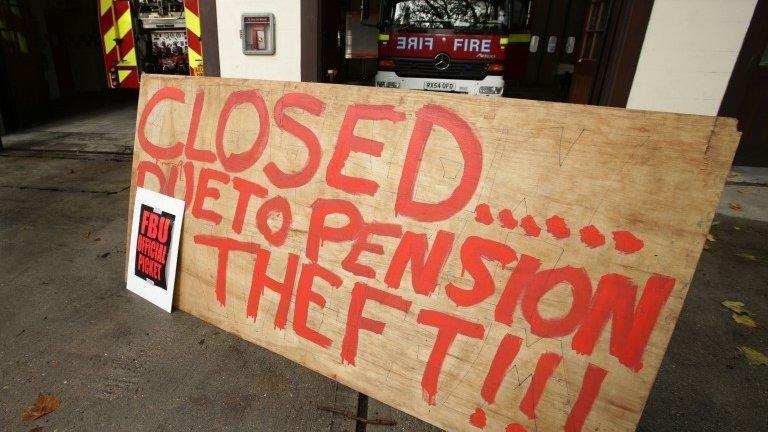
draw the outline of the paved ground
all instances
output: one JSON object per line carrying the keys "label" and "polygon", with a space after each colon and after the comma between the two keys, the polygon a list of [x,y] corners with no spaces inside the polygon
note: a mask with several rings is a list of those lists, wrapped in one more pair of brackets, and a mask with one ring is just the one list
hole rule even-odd
{"label": "paved ground", "polygon": [[56,107],[57,114],[61,114],[58,119],[35,126],[3,137],[4,148],[18,151],[55,150],[125,154],[132,152],[136,115],[137,98],[135,93],[125,93],[107,93],[103,95],[87,97],[82,100],[69,101],[66,105]]}
{"label": "paved ground", "polygon": [[[28,431],[40,425],[43,431],[96,430],[153,430],[362,431],[366,428],[340,415],[318,410],[316,405],[330,405],[364,416],[396,419],[398,426],[367,426],[368,432],[425,431],[437,429],[211,326],[181,311],[165,314],[125,290],[122,274],[130,160],[115,142],[131,142],[133,117],[129,105],[112,111],[82,116],[78,120],[40,126],[32,132],[3,139],[10,150],[0,155],[0,327],[0,431]],[[704,253],[668,351],[639,426],[640,431],[768,431],[768,366],[749,366],[736,347],[744,344],[768,354],[768,189],[764,170],[735,169],[711,233],[716,237]],[[35,422],[21,422],[20,414],[41,390],[59,396],[64,401],[58,411]],[[755,330],[735,324],[720,303],[727,299],[743,301],[762,325]],[[77,133],[69,144],[47,132]],[[105,133],[105,123],[122,122]],[[103,133],[120,134],[118,141],[112,139]]]}

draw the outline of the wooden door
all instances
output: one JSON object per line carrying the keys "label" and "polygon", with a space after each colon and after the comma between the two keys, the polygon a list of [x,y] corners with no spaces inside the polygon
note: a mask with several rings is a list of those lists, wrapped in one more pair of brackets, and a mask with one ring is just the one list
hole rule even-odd
{"label": "wooden door", "polygon": [[321,14],[321,20],[322,58],[322,82],[343,82],[344,78],[344,42],[346,14],[350,2],[342,0],[324,0],[320,2]]}
{"label": "wooden door", "polygon": [[551,4],[547,21],[546,32],[541,42],[542,56],[538,72],[538,83],[545,85],[553,85],[559,76],[572,72],[569,66],[573,64],[578,40],[584,23],[586,0],[553,0]]}
{"label": "wooden door", "polygon": [[572,80],[569,91],[568,101],[572,103],[579,103],[584,104],[589,103],[591,90],[594,83],[600,57],[605,39],[605,32],[608,21],[610,6],[610,0],[589,0],[584,28],[581,37],[581,43],[578,59],[575,64]]}
{"label": "wooden door", "polygon": [[572,0],[534,0],[531,5],[530,26],[531,36],[533,40],[530,46],[530,52],[526,77],[526,83],[544,86],[550,86],[555,83],[560,59],[564,51],[566,37],[565,30],[571,8]]}
{"label": "wooden door", "polygon": [[525,75],[524,84],[537,84],[539,75],[539,66],[545,49],[543,40],[547,32],[547,23],[551,2],[550,0],[532,0],[530,7],[530,13],[528,25],[531,37]]}
{"label": "wooden door", "polygon": [[586,14],[587,0],[532,0],[530,8],[529,25],[531,40],[523,85],[528,86],[527,90],[517,89],[508,93],[518,97],[531,97],[535,99],[565,101],[568,96],[568,77],[572,74]]}

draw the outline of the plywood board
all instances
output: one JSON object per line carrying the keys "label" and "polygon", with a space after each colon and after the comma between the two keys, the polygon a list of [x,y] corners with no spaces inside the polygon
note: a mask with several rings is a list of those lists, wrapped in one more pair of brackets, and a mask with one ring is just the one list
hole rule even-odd
{"label": "plywood board", "polygon": [[140,93],[132,188],[140,185],[187,201],[175,306],[406,412],[448,430],[631,430],[636,426],[690,284],[739,137],[731,119],[551,103],[333,85],[225,79],[144,76]]}

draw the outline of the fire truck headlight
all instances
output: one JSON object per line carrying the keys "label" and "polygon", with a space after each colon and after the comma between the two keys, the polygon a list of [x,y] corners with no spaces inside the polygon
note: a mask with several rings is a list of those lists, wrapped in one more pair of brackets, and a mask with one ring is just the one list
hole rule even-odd
{"label": "fire truck headlight", "polygon": [[386,59],[382,59],[378,61],[378,65],[380,69],[384,70],[388,70],[395,67],[395,61]]}
{"label": "fire truck headlight", "polygon": [[502,92],[503,88],[504,87],[488,86],[480,86],[479,89],[479,93],[482,94],[498,94]]}
{"label": "fire truck headlight", "polygon": [[488,72],[491,73],[503,73],[505,69],[505,65],[503,64],[489,64],[487,68]]}

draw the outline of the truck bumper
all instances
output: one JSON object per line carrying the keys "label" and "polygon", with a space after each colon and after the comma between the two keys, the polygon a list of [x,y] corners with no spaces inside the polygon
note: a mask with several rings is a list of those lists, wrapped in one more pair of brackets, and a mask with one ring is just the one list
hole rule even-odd
{"label": "truck bumper", "polygon": [[[398,77],[395,72],[389,71],[378,71],[375,78],[375,83],[377,87],[395,88],[436,91],[459,93],[487,96],[501,96],[503,92],[504,84],[503,76],[488,76],[481,81],[471,80],[428,78]],[[440,91],[436,88],[442,88]]]}

